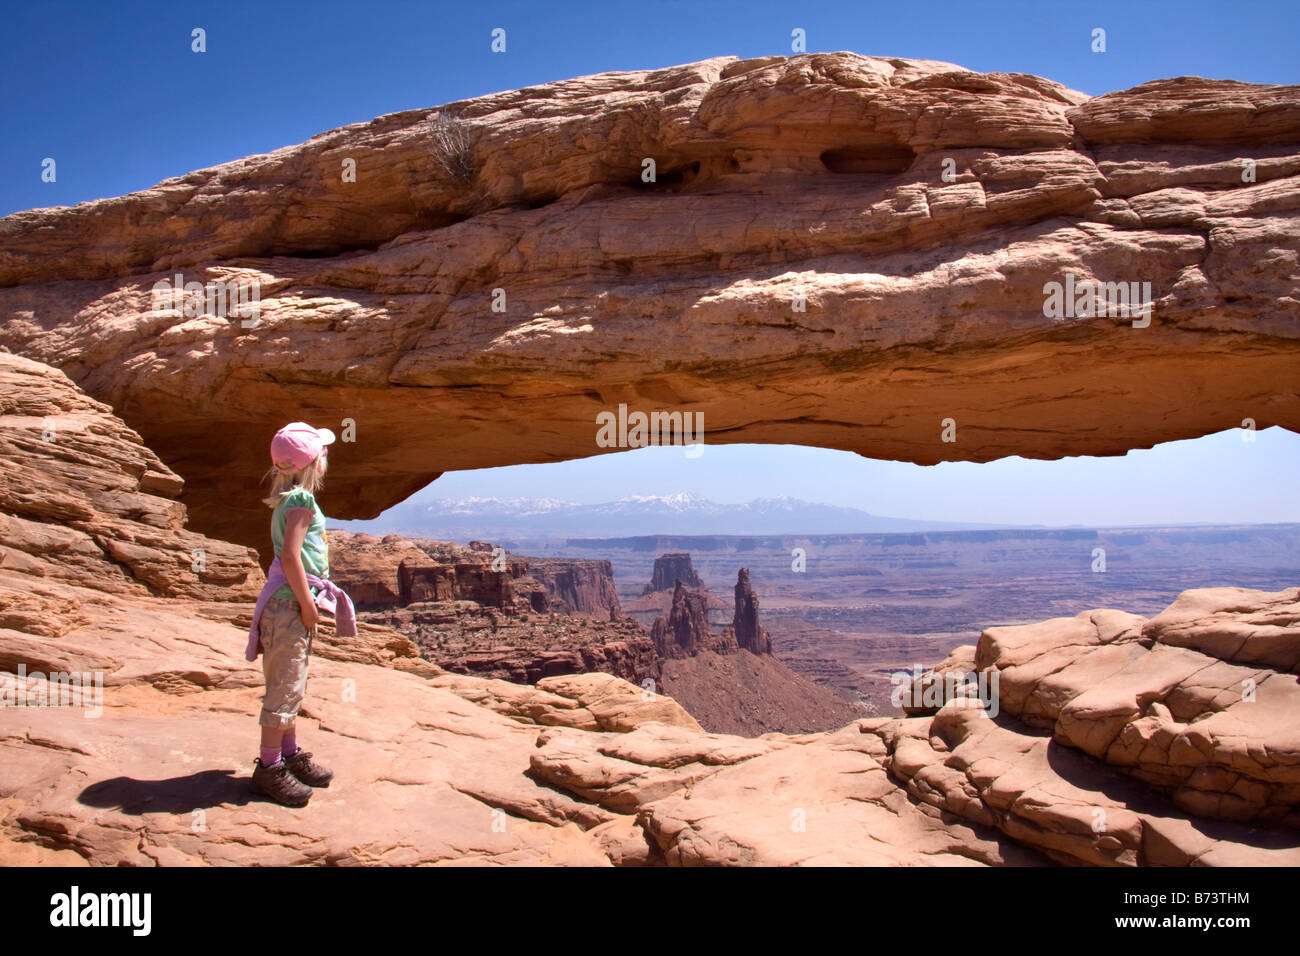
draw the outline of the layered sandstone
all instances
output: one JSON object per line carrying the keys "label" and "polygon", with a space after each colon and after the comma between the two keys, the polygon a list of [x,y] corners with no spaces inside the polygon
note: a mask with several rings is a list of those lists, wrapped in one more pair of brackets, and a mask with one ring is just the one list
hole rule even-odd
{"label": "layered sandstone", "polygon": [[469,601],[504,609],[527,610],[618,622],[622,616],[609,562],[586,559],[534,558],[509,554],[487,542],[473,541],[469,545],[391,534],[380,537],[334,529],[329,532],[331,576],[363,608],[388,608],[426,602]]}
{"label": "layered sandstone", "polygon": [[1166,610],[1150,620],[1116,611],[1096,611],[1018,628],[990,628],[980,637],[975,666],[999,671],[1003,706],[1027,725],[1051,730],[1054,739],[1170,794],[1175,805],[1199,816],[1238,821],[1277,821],[1300,827],[1300,737],[1294,718],[1300,707],[1300,587],[1277,593],[1221,588],[1185,592]]}
{"label": "layered sandstone", "polygon": [[759,603],[751,585],[747,568],[741,568],[738,572],[732,625],[724,628],[721,634],[716,636],[711,633],[708,617],[710,595],[701,587],[690,587],[680,577],[676,578],[668,613],[656,619],[651,630],[651,635],[659,654],[665,658],[690,657],[707,650],[725,654],[745,650],[756,655],[771,653],[771,638],[758,620]]}
{"label": "layered sandstone", "polygon": [[[170,467],[184,473],[193,528],[265,550],[265,516],[257,503],[269,436],[288,419],[355,425],[333,453],[325,508],[332,518],[371,518],[448,470],[559,460],[614,451],[597,443],[596,416],[618,409],[702,414],[707,442],[802,443],[921,463],[1112,454],[1239,426],[1299,428],[1300,89],[1183,77],[1089,98],[1040,77],[970,71],[951,64],[834,52],[741,60],[726,56],[663,69],[581,77],[378,118],[318,135],[308,142],[182,176],[126,197],[15,214],[0,221],[0,344],[61,368],[93,397],[111,404]],[[1150,325],[1121,314],[1053,318],[1044,312],[1048,284],[1150,282]],[[258,284],[257,321],[203,313],[153,288],[180,273],[183,282]],[[432,124],[443,112],[459,114],[469,147],[449,165],[433,146]],[[342,182],[341,165],[355,160],[356,182]],[[642,181],[643,160],[655,160],[656,180]]]}
{"label": "layered sandstone", "polygon": [[[667,590],[648,592],[622,602],[622,608],[627,615],[640,623],[648,630],[652,630],[657,619],[671,615],[676,589],[675,584],[670,584]],[[698,587],[688,586],[690,590],[702,598],[709,618],[715,622],[730,617],[733,613],[734,605],[731,596],[713,592],[702,581]]]}
{"label": "layered sandstone", "polygon": [[525,558],[507,554],[487,542],[454,543],[389,534],[382,538],[336,530],[330,532],[332,577],[359,603],[358,619],[397,630],[415,643],[423,657],[451,672],[530,684],[557,675],[604,671],[635,683],[658,677],[658,657],[652,642],[637,624],[621,615],[609,561]]}
{"label": "layered sandstone", "polygon": [[[73,584],[116,595],[186,598],[207,601],[254,601],[265,581],[254,550],[186,530],[186,507],[178,501],[184,481],[141,442],[140,436],[112,415],[111,408],[86,396],[61,372],[20,356],[0,353],[0,570],[35,580]],[[0,604],[55,637],[60,631],[60,619],[76,620],[76,603],[59,607],[33,595],[24,601],[13,591]]]}
{"label": "layered sandstone", "polygon": [[549,597],[548,610],[575,616],[614,621],[624,617],[615,587],[612,565],[606,560],[526,557],[528,574],[542,585]]}
{"label": "layered sandstone", "polygon": [[548,610],[548,602],[540,584],[528,576],[526,561],[488,549],[426,539],[414,539],[392,534],[380,538],[333,529],[329,532],[331,577],[351,594],[355,589],[363,608],[443,601],[469,601],[504,609]]}
{"label": "layered sandstone", "polygon": [[558,675],[598,672],[616,675],[636,684],[658,676],[660,659],[652,639],[632,620],[605,621],[526,611],[508,612],[472,601],[439,601],[361,612],[362,621],[393,628],[409,638],[419,647],[421,655],[448,671],[531,684],[543,678]]}

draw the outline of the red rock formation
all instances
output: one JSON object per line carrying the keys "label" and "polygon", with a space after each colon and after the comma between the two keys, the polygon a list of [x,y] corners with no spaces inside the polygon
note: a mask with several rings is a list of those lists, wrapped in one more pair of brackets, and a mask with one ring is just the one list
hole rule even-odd
{"label": "red rock formation", "polygon": [[557,675],[600,671],[635,682],[658,677],[659,659],[645,631],[620,613],[609,561],[506,557],[503,571],[494,571],[497,549],[481,540],[464,547],[453,543],[389,535],[380,540],[369,535],[331,531],[331,557],[338,567],[333,576],[348,592],[382,600],[363,602],[359,619],[395,629],[416,643],[424,657],[450,672],[528,683]]}
{"label": "red rock formation", "polygon": [[330,548],[331,577],[347,591],[359,608],[392,606],[401,603],[401,584],[398,570],[404,560],[428,561],[430,557],[411,540],[397,535],[386,535],[381,540],[368,535],[355,535],[349,532],[332,529],[327,532]]}
{"label": "red rock formation", "polygon": [[[708,622],[709,595],[701,588],[690,587],[677,577],[668,614],[655,620],[650,631],[661,656],[667,658],[688,657],[707,649],[724,654],[744,649],[754,654],[771,654],[771,638],[758,622],[758,600],[751,587],[747,567],[739,570],[735,594],[733,624],[716,636],[711,634]],[[689,557],[684,555],[666,555],[670,558]],[[661,564],[656,560],[656,577]]]}
{"label": "red rock formation", "polygon": [[664,553],[656,558],[650,582],[643,588],[642,595],[648,595],[658,591],[674,590],[676,583],[680,582],[689,588],[701,588],[705,586],[692,567],[690,554],[683,552]]}
{"label": "red rock formation", "polygon": [[370,535],[330,530],[332,577],[351,594],[355,590],[363,607],[389,607],[429,601],[465,600],[501,608],[547,610],[548,604],[543,587],[527,575],[527,561],[507,556],[500,571],[495,570],[493,547],[466,547],[452,543],[390,535],[377,539]]}
{"label": "red rock formation", "polygon": [[741,568],[738,573],[738,579],[735,588],[735,610],[732,629],[736,643],[742,649],[747,650],[754,654],[771,654],[771,639],[767,632],[761,625],[758,619],[759,602],[751,587],[748,568]]}
{"label": "red rock formation", "polygon": [[[663,694],[646,701],[640,688],[605,674],[552,678],[533,688],[448,673],[420,658],[413,643],[392,630],[362,622],[356,638],[339,638],[326,617],[313,645],[312,688],[298,726],[339,772],[331,789],[314,796],[311,812],[286,829],[286,809],[250,796],[247,777],[256,751],[262,663],[243,660],[253,600],[263,581],[250,549],[203,537],[183,527],[184,508],[170,498],[181,482],[109,409],[80,393],[61,371],[0,352],[0,791],[0,865],[404,864],[468,859],[453,833],[479,828],[490,807],[507,812],[509,827],[476,842],[473,858],[507,864],[607,865],[606,837],[586,833],[615,815],[531,779],[528,766],[541,725],[625,733],[644,722],[700,734],[697,722]],[[222,816],[222,827],[195,827],[197,810]],[[193,550],[208,556],[206,568],[193,568]],[[74,700],[60,677],[78,677]],[[274,841],[247,840],[247,834],[269,832]]]}
{"label": "red rock formation", "polygon": [[471,542],[469,546],[392,534],[379,539],[370,535],[336,530],[330,531],[332,575],[365,608],[387,608],[431,601],[470,601],[500,608],[552,612],[611,621],[622,619],[609,562],[585,559],[505,557],[502,571],[494,571],[496,547],[484,541]]}
{"label": "red rock formation", "polygon": [[549,599],[547,609],[574,616],[613,621],[624,617],[615,587],[612,565],[608,560],[560,559],[527,557],[527,574],[542,585]]}
{"label": "red rock formation", "polygon": [[[88,398],[60,371],[8,353],[0,352],[0,576],[0,672],[25,662],[28,671],[53,671],[78,658],[100,672],[109,686],[142,682],[176,693],[252,680],[219,654],[200,666],[186,649],[220,633],[240,640],[230,651],[241,662],[253,605],[265,579],[251,549],[198,535],[184,527],[185,509],[172,498],[181,482],[105,405]],[[390,630],[362,625],[356,638],[339,638],[329,620],[322,623],[315,653],[336,661],[400,663],[404,667],[438,674],[438,669],[419,661],[416,645]],[[30,635],[59,639],[56,647],[41,648]]]}
{"label": "red rock formation", "polygon": [[706,649],[712,649],[714,640],[709,630],[706,598],[702,593],[688,587],[679,579],[675,584],[670,612],[667,616],[656,619],[652,628],[651,636],[658,653],[662,658],[676,658],[692,656]]}
{"label": "red rock formation", "polygon": [[[0,461],[0,568],[50,581],[63,581],[118,595],[181,597],[207,601],[252,601],[266,581],[253,550],[186,530],[186,507],[177,501],[183,480],[141,443],[140,437],[114,417],[110,408],[82,394],[64,373],[16,355],[0,352]],[[58,611],[34,599],[21,614],[58,631]]]}
{"label": "red rock formation", "polygon": [[1300,742],[1293,731],[1300,698],[1295,676],[1300,670],[1300,587],[1273,594],[1234,587],[1186,591],[1165,611],[1151,619],[1104,609],[1021,627],[990,628],[982,634],[975,655],[976,669],[997,669],[1003,706],[1027,725],[1050,729],[1057,744],[1072,747],[1170,794],[1181,810],[1201,816],[1236,821],[1278,821],[1300,828]]}
{"label": "red rock formation", "polygon": [[[453,569],[455,590],[461,599],[502,608],[512,607],[515,602],[515,591],[513,584],[516,570],[521,576],[526,567],[523,562],[518,562],[511,569],[507,561],[507,570],[494,570],[488,563],[458,564]],[[418,574],[424,569],[406,569],[411,574],[416,575],[411,580],[418,580]]]}
{"label": "red rock formation", "polygon": [[492,604],[465,600],[441,600],[359,612],[360,620],[394,629],[415,642],[423,656],[447,671],[526,683],[556,675],[602,671],[638,684],[648,677],[657,679],[659,660],[652,642],[638,624],[629,620],[599,621],[553,613],[537,614],[525,605],[502,609]]}
{"label": "red rock formation", "polygon": [[865,712],[862,708],[836,696],[833,692],[796,673],[771,656],[771,639],[758,622],[758,602],[750,585],[747,569],[740,569],[736,590],[733,623],[716,636],[710,632],[707,613],[708,594],[676,580],[669,613],[655,620],[650,634],[662,661],[657,673],[659,687],[686,708],[704,727],[713,732],[755,736],[773,731],[804,732],[837,728]]}
{"label": "red rock formation", "polygon": [[[598,673],[613,675],[639,686],[648,679],[658,681],[661,663],[652,644],[640,630],[633,632],[624,630],[614,636],[623,638],[598,643],[599,633],[584,629],[583,635],[568,648],[553,639],[545,647],[533,648],[517,644],[501,643],[487,649],[458,654],[440,653],[434,658],[441,667],[450,672],[503,680],[521,684],[533,684],[552,676]],[[508,629],[497,635],[496,641],[510,641]]]}
{"label": "red rock formation", "polygon": [[[648,630],[652,628],[656,619],[669,614],[672,607],[674,591],[670,589],[644,594],[622,603],[622,608],[626,614],[639,622]],[[715,620],[731,612],[733,605],[731,598],[716,594],[708,589],[704,584],[696,589],[705,599],[710,616]]]}
{"label": "red rock formation", "polygon": [[[406,605],[416,602],[429,602],[451,600],[457,599],[457,587],[456,570],[453,566],[441,565],[410,566],[403,560],[398,567],[399,593],[396,600],[388,603],[395,605]],[[498,602],[494,602],[498,606],[504,606]]]}
{"label": "red rock formation", "polygon": [[[1037,76],[974,73],[951,64],[837,52],[740,60],[726,56],[659,70],[583,77],[448,104],[465,119],[475,175],[469,181],[447,174],[430,143],[435,109],[412,110],[322,134],[305,143],[170,180],[134,195],[0,219],[0,344],[56,366],[119,413],[171,467],[182,470],[193,527],[266,550],[264,512],[256,502],[270,434],[291,418],[357,425],[334,450],[322,503],[331,518],[371,518],[448,470],[569,459],[612,451],[598,445],[594,415],[616,409],[702,413],[707,441],[799,443],[918,463],[1113,454],[1242,425],[1300,427],[1300,304],[1290,263],[1300,254],[1300,89],[1191,78],[1161,80],[1091,99]],[[1046,283],[1150,281],[1154,314],[1143,329],[1124,316],[1057,318],[1044,313]],[[259,322],[190,314],[152,289],[179,271],[186,281],[259,283]],[[366,174],[340,185],[337,157],[352,157]],[[657,182],[640,182],[644,158],[657,161]],[[488,307],[495,288],[508,292],[506,311]]]}

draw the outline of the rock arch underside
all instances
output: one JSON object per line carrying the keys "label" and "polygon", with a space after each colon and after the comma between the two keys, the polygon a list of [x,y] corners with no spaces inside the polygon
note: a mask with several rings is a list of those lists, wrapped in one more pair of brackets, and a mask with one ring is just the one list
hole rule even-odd
{"label": "rock arch underside", "polygon": [[[118,198],[16,214],[0,220],[0,347],[61,368],[91,396],[109,404],[186,483],[183,497],[193,529],[265,549],[265,511],[258,501],[269,436],[284,421],[356,422],[355,440],[330,456],[329,509],[334,518],[371,518],[447,471],[597,455],[595,416],[618,407],[702,413],[706,442],[799,443],[912,462],[1112,454],[1243,425],[1300,427],[1300,88],[1182,77],[1092,98],[1036,76],[973,72],[942,62],[868,57],[842,52],[742,60],[726,56],[654,71],[599,74],[376,118]],[[1124,316],[1046,318],[1044,286],[1071,273],[1078,282],[1151,282],[1150,326]],[[258,282],[260,321],[156,309],[155,283],[179,273],[188,281]],[[461,170],[432,145],[440,114],[466,131]],[[655,159],[657,182],[642,182],[643,159]],[[940,440],[944,418],[956,423],[956,442]],[[492,311],[494,289],[505,290],[505,311]]]}

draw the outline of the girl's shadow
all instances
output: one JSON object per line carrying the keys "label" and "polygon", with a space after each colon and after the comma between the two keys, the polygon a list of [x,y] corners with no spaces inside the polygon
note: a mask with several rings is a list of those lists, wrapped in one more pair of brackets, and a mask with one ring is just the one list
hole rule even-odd
{"label": "girl's shadow", "polygon": [[186,813],[194,810],[222,805],[242,806],[261,798],[250,790],[248,774],[236,776],[237,770],[204,770],[187,776],[155,780],[140,780],[129,777],[118,777],[100,781],[85,788],[78,797],[82,804],[94,807],[116,809],[131,815],[150,813]]}

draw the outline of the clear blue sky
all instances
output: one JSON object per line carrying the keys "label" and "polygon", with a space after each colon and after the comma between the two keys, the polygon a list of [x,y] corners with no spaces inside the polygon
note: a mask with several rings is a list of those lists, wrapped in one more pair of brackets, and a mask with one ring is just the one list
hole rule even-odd
{"label": "clear blue sky", "polygon": [[[318,132],[389,113],[590,73],[660,67],[721,55],[754,56],[790,53],[790,30],[804,28],[809,49],[946,60],[977,70],[1035,73],[1095,96],[1160,77],[1189,74],[1280,84],[1300,83],[1300,4],[1292,0],[1187,0],[1180,2],[1025,0],[1018,2],[769,2],[765,0],[641,0],[637,2],[386,2],[375,0],[156,2],[10,3],[4,3],[0,48],[5,137],[0,138],[0,213],[119,195],[177,175],[306,140]],[[58,161],[58,182],[40,182],[40,161],[49,155]],[[490,31],[497,26],[507,30],[507,52],[490,52]],[[190,53],[190,30],[206,29],[207,53]],[[1091,53],[1091,30],[1107,30],[1107,52]]]}
{"label": "clear blue sky", "polygon": [[[1039,73],[1093,96],[1161,77],[1189,74],[1280,84],[1300,83],[1300,1],[1074,2],[792,2],[681,0],[561,2],[160,2],[10,3],[4,6],[0,45],[5,136],[0,137],[0,214],[41,206],[66,205],[141,189],[169,177],[305,140],[318,132],[385,114],[588,73],[661,67],[729,53],[742,57],[789,53],[791,29],[803,28],[811,52],[840,50],[951,61],[972,69]],[[667,493],[685,489],[726,501],[783,494],[859,506],[880,514],[1025,523],[1128,523],[1133,513],[1159,514],[1159,520],[1300,520],[1294,493],[1300,438],[1274,429],[1247,446],[1235,434],[1166,446],[1118,459],[945,465],[924,469],[810,449],[713,447],[701,461],[683,462],[679,451],[653,449],[583,461],[445,477],[425,493],[436,496],[544,494],[598,501],[616,492]],[[41,183],[39,166],[45,156],[57,159],[57,183]],[[490,30],[507,30],[507,52],[490,52]],[[206,30],[207,53],[191,53],[190,30]],[[1091,30],[1106,29],[1107,52],[1091,52]]]}

